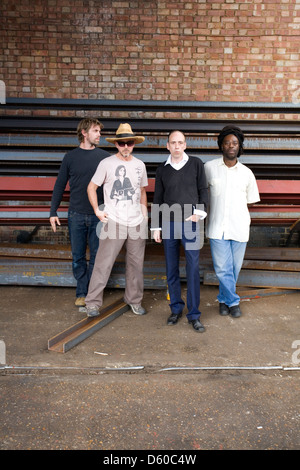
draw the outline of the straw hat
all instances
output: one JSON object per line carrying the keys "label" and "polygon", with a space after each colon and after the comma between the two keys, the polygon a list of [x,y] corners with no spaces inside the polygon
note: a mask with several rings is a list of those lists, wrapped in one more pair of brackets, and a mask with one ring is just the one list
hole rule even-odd
{"label": "straw hat", "polygon": [[123,123],[125,124],[120,124],[119,127],[116,132],[116,137],[108,138],[105,139],[110,143],[114,143],[118,141],[134,140],[136,144],[142,143],[145,139],[143,136],[138,136],[134,134],[132,130],[130,125],[127,123]]}

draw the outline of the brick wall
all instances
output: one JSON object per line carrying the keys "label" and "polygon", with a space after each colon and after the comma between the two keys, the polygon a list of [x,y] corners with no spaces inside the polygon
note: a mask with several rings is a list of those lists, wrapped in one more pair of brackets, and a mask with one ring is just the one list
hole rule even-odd
{"label": "brick wall", "polygon": [[152,1],[132,0],[128,1],[66,0],[0,0],[0,79],[6,83],[6,96],[13,97],[172,100],[226,101],[291,102],[300,98],[300,62],[299,45],[300,23],[300,0],[198,0]]}

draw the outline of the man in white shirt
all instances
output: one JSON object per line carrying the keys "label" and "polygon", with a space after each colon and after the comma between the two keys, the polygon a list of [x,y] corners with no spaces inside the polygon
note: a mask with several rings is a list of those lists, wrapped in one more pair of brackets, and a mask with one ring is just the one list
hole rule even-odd
{"label": "man in white shirt", "polygon": [[239,128],[233,125],[224,127],[218,137],[218,147],[223,154],[222,158],[209,161],[205,164],[205,170],[209,191],[210,202],[207,221],[206,234],[210,241],[211,250],[215,273],[219,281],[219,292],[218,296],[219,306],[219,314],[224,315],[230,314],[234,319],[242,315],[239,304],[240,298],[236,292],[236,284],[242,265],[249,236],[251,220],[247,204],[257,203],[260,199],[256,181],[254,175],[251,170],[237,160],[243,152],[244,135]]}

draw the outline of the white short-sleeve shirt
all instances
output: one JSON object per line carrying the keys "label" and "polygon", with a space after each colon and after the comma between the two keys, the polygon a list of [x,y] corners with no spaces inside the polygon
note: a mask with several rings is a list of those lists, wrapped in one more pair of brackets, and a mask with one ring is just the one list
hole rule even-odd
{"label": "white short-sleeve shirt", "polygon": [[250,169],[238,161],[236,165],[232,167],[227,167],[224,162],[222,158],[209,161],[205,163],[205,170],[209,191],[209,208],[206,229],[206,234],[208,238],[221,239],[233,240],[246,243],[249,239],[250,224],[251,220],[247,205],[260,201],[259,193],[255,177]]}
{"label": "white short-sleeve shirt", "polygon": [[139,225],[144,219],[141,208],[141,187],[147,186],[148,182],[145,164],[140,160],[135,157],[128,161],[121,160],[115,154],[101,161],[91,181],[100,187],[103,183],[104,203],[104,210],[108,213],[108,217],[120,224],[132,227]]}

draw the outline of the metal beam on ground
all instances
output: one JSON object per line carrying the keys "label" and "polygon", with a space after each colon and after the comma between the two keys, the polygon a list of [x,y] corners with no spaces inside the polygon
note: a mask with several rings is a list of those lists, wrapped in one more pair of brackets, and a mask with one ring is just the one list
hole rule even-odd
{"label": "metal beam on ground", "polygon": [[99,316],[91,318],[87,317],[74,325],[48,340],[48,349],[56,352],[65,353],[75,346],[89,337],[97,331],[105,326],[128,310],[129,306],[121,298],[112,304],[102,309]]}
{"label": "metal beam on ground", "polygon": [[297,291],[293,289],[270,288],[252,288],[248,289],[242,288],[244,290],[241,290],[237,289],[237,292],[241,299],[249,299],[253,298],[254,299],[263,297],[267,296],[282,295],[294,294],[296,292],[300,293],[300,289]]}

